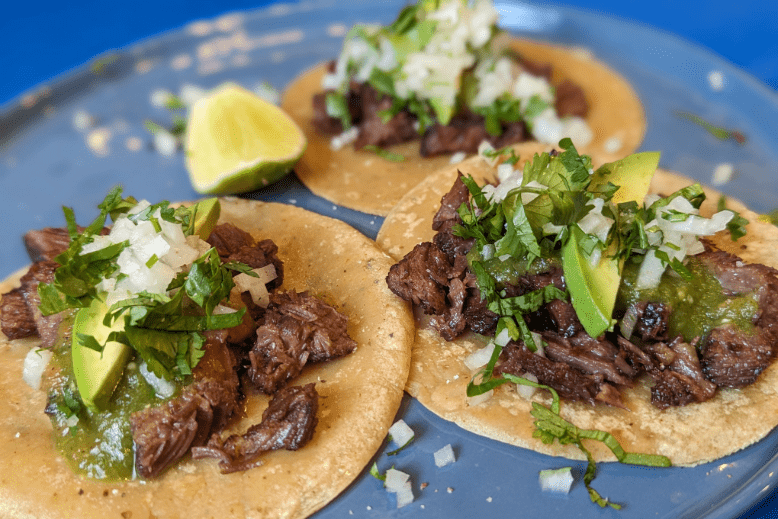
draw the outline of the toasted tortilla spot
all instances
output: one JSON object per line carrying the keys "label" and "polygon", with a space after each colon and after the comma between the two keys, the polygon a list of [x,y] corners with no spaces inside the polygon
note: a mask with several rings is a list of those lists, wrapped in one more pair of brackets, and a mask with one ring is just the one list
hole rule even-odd
{"label": "toasted tortilla spot", "polygon": [[[23,360],[34,340],[9,341],[0,334],[0,428],[0,516],[13,518],[118,517],[206,517],[304,518],[326,505],[355,479],[381,445],[399,407],[409,367],[414,325],[408,306],[393,296],[383,281],[392,261],[362,234],[344,223],[291,206],[236,199],[221,199],[221,218],[249,231],[256,239],[273,238],[285,267],[284,290],[308,290],[333,303],[349,317],[349,334],[359,343],[355,353],[333,362],[308,367],[294,384],[315,383],[320,396],[319,424],[310,443],[296,452],[278,451],[264,455],[262,467],[222,476],[215,460],[184,459],[156,480],[117,482],[89,480],[75,475],[54,448],[50,422],[43,412],[47,397],[21,381]],[[258,423],[268,400],[265,396],[251,395],[246,404],[247,416],[227,432],[243,432],[250,424]],[[0,283],[2,294],[18,284],[22,271]]]}

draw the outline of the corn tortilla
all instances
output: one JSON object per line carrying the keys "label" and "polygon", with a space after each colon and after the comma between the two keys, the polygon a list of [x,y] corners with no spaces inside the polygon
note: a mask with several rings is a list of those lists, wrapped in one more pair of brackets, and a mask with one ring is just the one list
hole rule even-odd
{"label": "corn tortilla", "polygon": [[[714,398],[705,402],[660,411],[650,403],[650,379],[645,375],[635,387],[623,392],[623,400],[628,410],[562,401],[561,416],[581,428],[605,430],[613,434],[627,451],[667,455],[675,465],[692,466],[731,454],[765,437],[778,423],[778,363],[773,363],[752,385],[740,390],[720,389]],[[464,391],[473,374],[464,366],[464,358],[487,343],[482,336],[469,332],[452,342],[445,341],[428,324],[428,320],[419,311],[411,368],[406,391],[437,415],[477,434],[546,454],[584,460],[576,446],[547,445],[532,437],[534,426],[530,415],[531,401],[520,396],[512,383],[498,387],[490,399],[478,405],[469,405]],[[446,168],[429,177],[406,196],[387,217],[377,237],[377,243],[396,259],[400,259],[418,243],[433,239],[432,218],[440,204],[440,199],[453,185],[458,170],[471,175],[481,184],[496,177],[496,172],[483,159],[476,157],[459,165]],[[728,200],[727,205],[749,220],[748,235],[733,243],[727,233],[719,233],[712,240],[718,248],[739,256],[746,262],[759,263],[778,268],[778,227],[758,221],[758,215],[736,200]],[[669,194],[692,183],[691,179],[659,169],[653,177],[651,193]],[[615,461],[613,454],[599,442],[585,442],[597,461]],[[701,209],[701,215],[709,216],[716,211],[720,194],[707,188],[708,197]],[[546,391],[538,391],[530,399],[548,406],[552,400]],[[604,161],[595,159],[595,167]]]}
{"label": "corn tortilla", "polygon": [[[389,147],[388,151],[407,157],[403,162],[394,162],[381,157],[370,151],[356,151],[351,144],[335,152],[330,147],[331,135],[318,134],[312,123],[313,112],[312,97],[321,90],[321,79],[327,69],[324,63],[305,72],[289,85],[282,101],[282,107],[297,123],[306,135],[309,145],[294,170],[302,183],[317,195],[337,204],[363,212],[385,216],[402,197],[430,173],[449,164],[450,155],[422,158],[419,153],[419,141],[412,141]],[[551,63],[553,67],[552,83],[557,84],[566,79],[572,80],[584,90],[589,106],[589,112],[586,119],[594,133],[593,142],[578,149],[583,153],[605,153],[609,147],[607,142],[621,142],[621,148],[610,151],[625,154],[635,151],[643,141],[646,125],[644,109],[636,93],[625,79],[596,59],[587,51],[525,40],[512,39],[511,47],[528,58],[539,63]]]}
{"label": "corn tortilla", "polygon": [[[381,445],[399,407],[408,371],[414,324],[409,308],[390,293],[383,282],[391,260],[363,235],[346,224],[292,206],[235,199],[221,199],[221,221],[231,222],[259,239],[272,238],[279,247],[279,256],[284,262],[285,277],[282,290],[307,290],[333,304],[349,318],[348,334],[359,343],[355,353],[333,362],[306,368],[293,385],[315,382],[320,397],[317,429],[310,443],[298,451],[276,451],[263,456],[264,464],[249,471],[220,475],[216,460],[182,460],[156,480],[117,482],[91,480],[75,475],[53,446],[51,424],[43,412],[47,395],[31,388],[21,380],[24,357],[36,340],[9,341],[0,333],[0,470],[0,517],[22,518],[109,517],[121,518],[174,517],[205,518],[299,518],[308,516],[331,501],[357,477]],[[250,424],[258,423],[268,400],[265,396],[251,395],[246,406],[247,416],[228,431],[243,433]],[[2,294],[17,286],[21,271],[1,283]]]}

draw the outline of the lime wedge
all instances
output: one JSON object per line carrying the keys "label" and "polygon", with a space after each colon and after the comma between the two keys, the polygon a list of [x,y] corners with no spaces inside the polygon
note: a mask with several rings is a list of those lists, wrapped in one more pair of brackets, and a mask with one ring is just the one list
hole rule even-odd
{"label": "lime wedge", "polygon": [[280,108],[265,101],[253,93],[233,83],[225,83],[210,94],[195,103],[189,117],[186,144],[186,162],[192,184],[195,190],[203,194],[227,194],[251,191],[273,183],[288,173],[304,152],[307,142],[305,136],[293,120]]}

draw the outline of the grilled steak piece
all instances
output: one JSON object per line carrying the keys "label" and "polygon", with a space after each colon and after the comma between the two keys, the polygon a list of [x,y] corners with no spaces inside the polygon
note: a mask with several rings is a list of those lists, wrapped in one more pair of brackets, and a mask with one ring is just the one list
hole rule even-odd
{"label": "grilled steak piece", "polygon": [[430,242],[425,242],[415,246],[401,261],[391,267],[386,279],[389,289],[403,299],[411,302],[415,306],[419,306],[427,314],[433,314],[440,315],[446,312],[448,305],[446,300],[448,281],[452,278],[453,265],[448,261],[448,256]]}
{"label": "grilled steak piece", "polygon": [[23,293],[28,306],[35,320],[37,332],[42,341],[41,348],[52,348],[59,337],[59,326],[62,321],[63,317],[61,313],[47,316],[43,316],[39,309],[40,297],[38,294],[38,285],[41,283],[50,283],[54,281],[54,274],[59,264],[53,261],[41,261],[32,264],[29,270],[21,279],[21,292]]}
{"label": "grilled steak piece", "polygon": [[3,295],[0,301],[0,328],[7,338],[13,340],[33,336],[37,336],[37,327],[32,310],[28,305],[24,294],[20,288],[14,288],[12,291]]}
{"label": "grilled steak piece", "polygon": [[462,173],[458,170],[456,180],[449,191],[441,198],[440,207],[433,218],[432,229],[436,231],[448,231],[455,225],[462,222],[458,210],[461,205],[469,201],[469,191],[462,179]]}
{"label": "grilled steak piece", "polygon": [[484,117],[470,112],[466,112],[454,116],[447,125],[438,124],[428,127],[421,139],[420,154],[424,157],[428,157],[460,151],[471,153],[477,152],[479,144],[485,140],[489,140],[491,136],[487,131],[484,125]]}
{"label": "grilled steak piece", "polygon": [[219,382],[209,378],[204,378],[186,387],[180,396],[162,405],[148,408],[133,414],[130,419],[131,430],[135,446],[135,456],[136,470],[141,477],[149,479],[157,476],[173,463],[185,455],[192,446],[203,445],[212,433],[223,428],[227,418],[233,414],[236,408],[236,394]]}
{"label": "grilled steak piece", "polygon": [[659,302],[647,302],[642,302],[636,303],[633,310],[637,316],[633,333],[637,335],[644,341],[664,341],[668,339],[668,325],[671,308],[666,304]]}
{"label": "grilled steak piece", "polygon": [[767,338],[765,333],[758,332],[751,334],[745,332],[732,325],[726,325],[714,328],[701,351],[702,355],[701,361],[705,375],[709,380],[718,386],[738,388],[744,387],[753,383],[765,368],[769,366],[774,356],[774,346]]}
{"label": "grilled steak piece", "polygon": [[288,387],[276,393],[263,413],[261,423],[251,426],[244,435],[231,435],[223,441],[217,436],[212,437],[206,446],[192,448],[192,456],[196,459],[211,457],[219,459],[219,464],[222,474],[245,470],[258,466],[263,462],[258,458],[262,453],[281,449],[296,450],[307,444],[312,437],[317,423],[318,397],[314,384],[310,383],[302,387]]}
{"label": "grilled steak piece", "polygon": [[28,231],[23,238],[26,250],[33,263],[44,260],[54,260],[54,258],[69,247],[70,241],[70,237],[66,228],[53,228],[49,227],[44,229]]}
{"label": "grilled steak piece", "polygon": [[647,373],[654,382],[651,391],[651,400],[653,405],[662,410],[670,406],[682,406],[691,403],[706,401],[715,395],[716,385],[705,378],[696,349],[693,345],[683,342],[679,336],[668,344],[662,342],[645,344],[642,349],[619,335],[618,340],[619,345],[626,353],[629,361],[637,371]]}
{"label": "grilled steak piece", "polygon": [[481,142],[488,141],[494,148],[499,149],[508,145],[529,140],[531,135],[523,121],[504,124],[499,135],[492,135],[486,130],[484,117],[468,111],[455,115],[447,125],[435,124],[427,129],[421,139],[420,154],[425,157],[457,152],[476,153]]}
{"label": "grilled steak piece", "polygon": [[529,372],[537,377],[539,383],[552,387],[558,392],[560,397],[572,401],[583,401],[593,405],[598,401],[602,401],[611,405],[623,407],[620,398],[620,393],[600,376],[587,375],[563,362],[558,362],[529,351],[523,343],[511,341],[503,349],[500,356],[500,360],[494,371],[495,376],[507,373],[522,377]]}
{"label": "grilled steak piece", "polygon": [[402,110],[385,122],[381,113],[390,111],[393,104],[391,97],[380,93],[367,83],[363,83],[358,94],[361,105],[361,116],[359,120],[359,132],[353,146],[358,149],[371,145],[382,147],[400,143],[416,138],[418,133],[415,127],[415,118],[407,110]]}
{"label": "grilled steak piece", "polygon": [[[54,260],[56,256],[65,251],[70,246],[70,237],[66,228],[53,228],[49,227],[44,229],[28,231],[24,236],[23,240],[28,254],[32,262],[36,262],[44,260]],[[106,235],[110,232],[110,228],[104,227],[101,232],[102,235]],[[77,226],[78,232],[83,232],[85,228],[81,226]]]}
{"label": "grilled steak piece", "polygon": [[278,257],[278,248],[272,240],[266,239],[258,242],[247,232],[229,223],[216,225],[207,241],[211,246],[215,247],[219,255],[224,262],[235,261],[244,263],[253,268],[260,268],[273,263],[277,277],[266,285],[269,291],[281,286],[283,281],[283,263]]}
{"label": "grilled steak piece", "polygon": [[578,85],[569,80],[565,80],[555,87],[556,94],[555,107],[559,117],[573,116],[584,117],[587,115],[589,108],[583,89]]}
{"label": "grilled steak piece", "polygon": [[204,445],[213,434],[222,430],[230,419],[238,410],[238,380],[234,370],[234,360],[226,344],[227,331],[223,330],[206,332],[205,354],[194,370],[195,381],[184,388],[180,395],[160,405],[149,407],[130,416],[130,426],[135,446],[135,463],[138,474],[147,479],[156,477],[176,461],[188,453],[192,446]]}
{"label": "grilled steak piece", "polygon": [[265,314],[264,322],[257,330],[257,338],[249,354],[250,365],[248,375],[253,384],[261,391],[268,394],[274,393],[287,384],[290,379],[298,375],[308,362],[323,362],[349,354],[356,349],[356,342],[349,337],[347,331],[348,318],[329,305],[305,292],[301,293],[290,292],[281,294],[272,294],[270,303]]}

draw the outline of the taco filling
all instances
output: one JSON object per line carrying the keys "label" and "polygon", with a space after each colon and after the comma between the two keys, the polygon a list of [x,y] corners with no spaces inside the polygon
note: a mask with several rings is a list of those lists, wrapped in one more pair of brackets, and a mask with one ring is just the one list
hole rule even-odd
{"label": "taco filling", "polygon": [[499,15],[489,0],[470,2],[463,0],[435,1],[421,0],[415,5],[406,7],[390,26],[356,25],[347,35],[340,56],[330,64],[321,84],[323,91],[313,97],[313,124],[319,132],[333,135],[332,146],[338,148],[353,142],[356,149],[380,148],[420,138],[420,154],[424,157],[461,152],[474,153],[485,139],[497,147],[528,140],[554,143],[567,134],[581,147],[592,142],[593,134],[585,119],[588,105],[583,88],[569,80],[552,83],[552,68],[549,64],[533,62],[511,48],[506,34],[495,26]]}
{"label": "taco filling", "polygon": [[646,194],[659,154],[643,152],[593,170],[589,157],[579,155],[569,139],[559,142],[563,151],[537,155],[520,171],[514,171],[511,157],[498,167],[499,182],[482,186],[460,174],[433,220],[434,240],[419,244],[389,271],[387,282],[391,290],[429,316],[431,325],[449,342],[469,331],[491,337],[487,346],[466,359],[467,368],[479,371],[467,387],[468,397],[481,395],[519,376],[554,390],[564,400],[626,408],[621,393],[645,374],[651,379],[651,403],[658,409],[703,402],[714,397],[720,388],[743,388],[753,383],[775,358],[778,271],[760,264],[748,264],[732,254],[716,249],[706,238],[727,230],[735,240],[743,235],[746,220],[733,210],[721,210],[707,219],[698,214],[705,195],[697,183],[661,197]]}
{"label": "taco filling", "polygon": [[[42,343],[27,354],[24,377],[29,384],[47,391],[46,411],[54,430],[54,444],[75,472],[99,480],[154,479],[190,452],[194,458],[217,458],[222,472],[241,471],[262,464],[262,454],[277,449],[298,450],[311,440],[317,423],[318,394],[314,384],[292,386],[306,364],[324,362],[354,352],[357,343],[347,335],[347,317],[325,302],[305,292],[280,292],[285,268],[272,239],[256,241],[252,235],[230,223],[217,224],[220,201],[213,199],[175,209],[165,202],[155,205],[122,196],[118,187],[103,200],[100,216],[87,228],[77,228],[72,211],[65,210],[69,228],[28,232],[24,239],[33,262],[19,287],[2,296],[2,331],[10,340],[38,336]],[[246,399],[258,391],[271,397],[260,421],[243,433],[221,438],[224,429],[242,415]],[[110,228],[104,226],[108,216],[113,220]]]}

